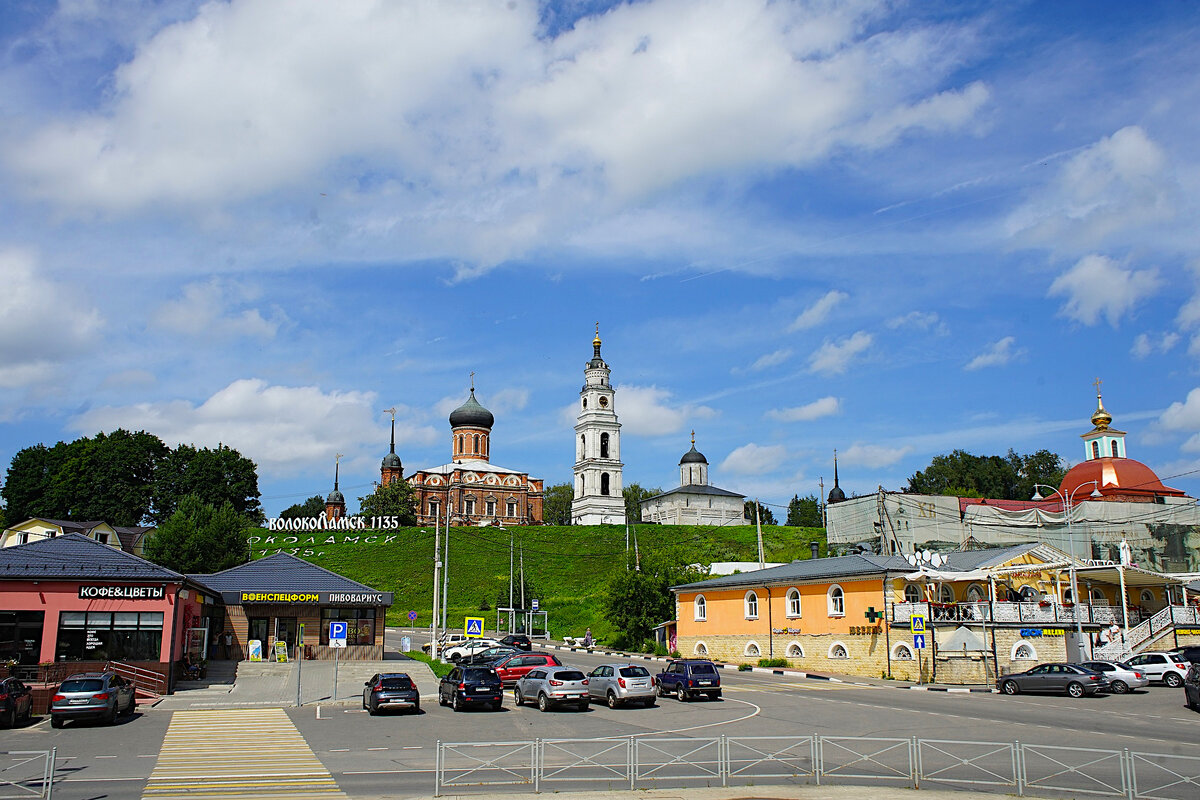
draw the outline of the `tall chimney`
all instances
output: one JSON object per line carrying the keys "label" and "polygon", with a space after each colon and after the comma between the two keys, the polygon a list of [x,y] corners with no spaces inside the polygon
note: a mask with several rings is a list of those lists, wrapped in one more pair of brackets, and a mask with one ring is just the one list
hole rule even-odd
{"label": "tall chimney", "polygon": [[810,542],[811,554],[811,559],[817,559],[819,552],[819,543],[815,541]]}

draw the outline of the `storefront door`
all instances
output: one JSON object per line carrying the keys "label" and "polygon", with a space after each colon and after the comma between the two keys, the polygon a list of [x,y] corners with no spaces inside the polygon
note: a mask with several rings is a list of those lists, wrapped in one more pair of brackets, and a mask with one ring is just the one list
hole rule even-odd
{"label": "storefront door", "polygon": [[283,641],[287,643],[289,657],[296,658],[295,648],[297,637],[297,619],[294,617],[276,617],[276,642]]}

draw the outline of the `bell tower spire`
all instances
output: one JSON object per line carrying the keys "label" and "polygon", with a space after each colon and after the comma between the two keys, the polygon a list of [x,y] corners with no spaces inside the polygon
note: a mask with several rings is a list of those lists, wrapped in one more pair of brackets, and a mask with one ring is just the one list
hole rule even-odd
{"label": "bell tower spire", "polygon": [[580,394],[580,409],[575,428],[576,460],[574,467],[574,490],[571,513],[574,524],[622,524],[626,522],[622,485],[622,463],[620,459],[620,426],[615,409],[615,392],[610,383],[610,369],[601,356],[601,340],[597,321],[593,342],[593,357],[585,366],[585,382]]}
{"label": "bell tower spire", "polygon": [[403,469],[401,460],[395,451],[395,421],[396,407],[383,410],[391,415],[391,433],[389,453],[383,459],[381,463],[381,473],[380,486],[387,486],[394,482],[402,480],[403,474]]}

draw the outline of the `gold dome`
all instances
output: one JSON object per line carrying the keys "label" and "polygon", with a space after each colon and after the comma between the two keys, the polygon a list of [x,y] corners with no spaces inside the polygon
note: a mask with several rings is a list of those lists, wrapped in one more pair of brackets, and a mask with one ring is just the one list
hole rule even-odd
{"label": "gold dome", "polygon": [[596,326],[596,334],[592,344],[598,348],[601,344],[601,340],[599,334],[599,324],[597,321]]}
{"label": "gold dome", "polygon": [[1099,387],[1101,382],[1097,379],[1095,384],[1097,389],[1097,401],[1098,405],[1096,410],[1091,417],[1091,421],[1096,430],[1107,430],[1113,418],[1104,408]]}

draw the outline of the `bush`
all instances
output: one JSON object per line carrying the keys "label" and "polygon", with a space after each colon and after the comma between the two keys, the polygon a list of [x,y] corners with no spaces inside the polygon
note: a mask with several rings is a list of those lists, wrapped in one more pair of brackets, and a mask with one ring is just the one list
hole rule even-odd
{"label": "bush", "polygon": [[769,668],[779,668],[789,666],[788,662],[786,658],[760,658],[757,666]]}
{"label": "bush", "polygon": [[428,665],[436,677],[440,678],[444,677],[453,669],[455,665],[433,660],[429,655],[419,651],[408,651],[405,655],[413,660],[422,662]]}
{"label": "bush", "polygon": [[667,655],[671,658],[678,659],[682,657],[678,650],[671,650]]}
{"label": "bush", "polygon": [[739,664],[738,671],[751,671],[753,668],[750,664]]}

